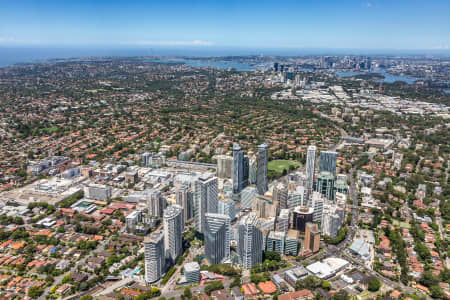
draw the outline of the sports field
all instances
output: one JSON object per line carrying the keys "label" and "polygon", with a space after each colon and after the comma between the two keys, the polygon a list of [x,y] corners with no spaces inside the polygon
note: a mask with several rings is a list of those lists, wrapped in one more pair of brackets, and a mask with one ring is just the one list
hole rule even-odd
{"label": "sports field", "polygon": [[301,163],[297,161],[287,160],[272,160],[274,161],[269,161],[268,166],[268,170],[276,172],[276,173],[281,175],[283,172],[283,170],[286,170],[286,172],[289,172],[289,167],[292,166],[295,168],[296,168],[300,167]]}

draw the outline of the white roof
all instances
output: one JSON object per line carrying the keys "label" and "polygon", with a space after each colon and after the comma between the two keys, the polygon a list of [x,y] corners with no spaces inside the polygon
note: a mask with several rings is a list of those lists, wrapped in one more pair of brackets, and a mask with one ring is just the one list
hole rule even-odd
{"label": "white roof", "polygon": [[349,264],[346,260],[338,258],[328,258],[320,262],[320,261],[312,264],[306,267],[307,270],[314,275],[320,278],[325,278],[329,277],[338,272],[341,268],[342,268]]}

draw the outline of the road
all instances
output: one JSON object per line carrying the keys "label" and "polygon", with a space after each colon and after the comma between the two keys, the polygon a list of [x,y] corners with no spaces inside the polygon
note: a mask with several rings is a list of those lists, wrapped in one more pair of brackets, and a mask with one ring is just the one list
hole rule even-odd
{"label": "road", "polygon": [[51,288],[54,286],[60,285],[62,283],[62,279],[68,274],[77,270],[79,265],[80,266],[84,266],[86,261],[89,257],[93,256],[94,251],[95,252],[103,251],[106,241],[101,241],[103,242],[100,242],[98,247],[83,258],[75,263],[75,264],[69,271],[62,274],[54,278],[54,282],[50,286],[45,289],[43,293],[38,299],[42,300],[46,299],[46,297],[50,292]]}

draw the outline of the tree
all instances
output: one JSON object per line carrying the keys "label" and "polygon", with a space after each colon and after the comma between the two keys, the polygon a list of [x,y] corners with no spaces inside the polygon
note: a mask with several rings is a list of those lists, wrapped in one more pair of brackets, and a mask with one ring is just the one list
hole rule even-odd
{"label": "tree", "polygon": [[442,299],[444,295],[442,290],[440,286],[438,285],[434,285],[430,287],[430,292],[432,297],[438,299]]}
{"label": "tree", "polygon": [[33,286],[28,289],[28,296],[34,299],[38,298],[43,292],[43,289],[41,287]]}
{"label": "tree", "polygon": [[329,290],[331,289],[331,285],[329,281],[325,280],[323,280],[322,283],[322,287],[323,289],[328,291]]}
{"label": "tree", "polygon": [[281,259],[281,257],[279,253],[275,251],[266,251],[265,250],[264,255],[265,260],[280,261]]}
{"label": "tree", "polygon": [[334,295],[332,299],[335,300],[349,300],[350,298],[348,294],[345,290],[340,290],[339,292]]}
{"label": "tree", "polygon": [[192,297],[192,293],[189,287],[186,287],[184,290],[184,294],[183,292],[184,297],[187,297],[185,298],[190,299]]}
{"label": "tree", "polygon": [[374,278],[370,280],[368,284],[368,290],[372,292],[375,292],[379,290],[381,286],[381,282],[376,278]]}
{"label": "tree", "polygon": [[207,295],[211,295],[212,292],[216,290],[220,290],[224,288],[222,281],[215,281],[217,282],[213,282],[207,285],[206,286],[204,290]]}
{"label": "tree", "polygon": [[82,296],[79,300],[91,300],[94,298],[90,295],[86,295]]}

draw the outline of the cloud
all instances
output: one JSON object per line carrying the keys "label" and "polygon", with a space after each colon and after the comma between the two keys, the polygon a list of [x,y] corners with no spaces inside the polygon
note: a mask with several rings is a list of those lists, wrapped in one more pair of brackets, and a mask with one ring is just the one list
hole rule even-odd
{"label": "cloud", "polygon": [[369,8],[373,6],[373,3],[371,2],[367,2],[367,7],[369,7]]}
{"label": "cloud", "polygon": [[210,41],[196,40],[192,40],[190,41],[141,41],[136,44],[142,45],[159,46],[212,46],[215,44],[214,43]]}

